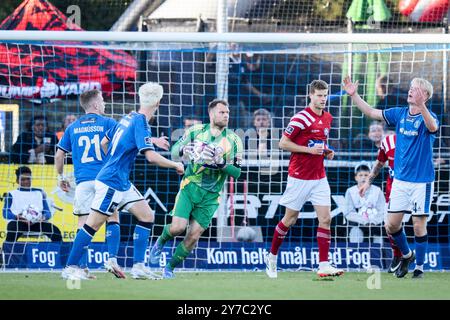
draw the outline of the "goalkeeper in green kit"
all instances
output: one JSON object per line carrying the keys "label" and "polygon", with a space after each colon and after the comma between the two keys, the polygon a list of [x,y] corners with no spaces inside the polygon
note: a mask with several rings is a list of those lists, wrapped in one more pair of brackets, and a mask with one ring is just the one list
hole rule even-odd
{"label": "goalkeeper in green kit", "polygon": [[207,229],[220,202],[220,193],[228,176],[233,176],[236,180],[241,174],[240,164],[242,159],[243,146],[242,140],[233,132],[227,128],[229,120],[229,106],[225,100],[216,99],[209,103],[208,108],[210,123],[195,125],[188,129],[183,136],[172,148],[172,157],[181,157],[188,164],[178,192],[172,212],[172,223],[164,226],[163,231],[152,248],[150,254],[150,262],[154,264],[159,262],[160,256],[165,243],[184,232],[189,222],[189,229],[184,239],[177,247],[170,261],[166,266],[163,272],[163,278],[174,278],[173,270],[178,265],[190,254],[203,232]]}

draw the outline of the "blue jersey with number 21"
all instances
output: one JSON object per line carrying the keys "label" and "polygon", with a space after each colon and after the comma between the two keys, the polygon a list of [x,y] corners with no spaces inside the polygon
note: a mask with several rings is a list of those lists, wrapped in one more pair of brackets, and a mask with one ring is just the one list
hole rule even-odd
{"label": "blue jersey with number 21", "polygon": [[77,185],[82,182],[95,180],[98,173],[102,167],[105,159],[105,155],[101,147],[101,142],[107,131],[116,125],[116,120],[97,114],[90,113],[82,116],[74,122],[66,129],[62,138],[57,147],[67,153],[72,152],[72,159],[74,167],[74,174]]}
{"label": "blue jersey with number 21", "polygon": [[118,191],[127,191],[131,186],[129,179],[129,175],[137,154],[142,153],[148,150],[155,150],[151,140],[151,130],[144,115],[134,112],[132,112],[125,116],[111,129],[107,132],[106,136],[110,141],[108,149],[108,158],[105,164],[99,173],[96,179],[102,182],[108,186]]}
{"label": "blue jersey with number 21", "polygon": [[[435,178],[433,160],[433,144],[435,140],[435,136],[436,132],[430,132],[424,122],[422,114],[410,115],[408,107],[397,107],[384,110],[383,117],[388,125],[395,125],[396,129],[396,144],[394,164],[395,179],[408,182],[419,183],[426,183],[433,182]],[[435,114],[430,112],[436,123],[439,127],[439,123]]]}

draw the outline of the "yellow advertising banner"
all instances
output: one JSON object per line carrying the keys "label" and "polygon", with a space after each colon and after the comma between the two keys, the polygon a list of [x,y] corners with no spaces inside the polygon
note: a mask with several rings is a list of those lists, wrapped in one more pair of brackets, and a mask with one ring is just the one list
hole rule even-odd
{"label": "yellow advertising banner", "polygon": [[[57,187],[56,171],[53,165],[26,165],[32,170],[32,187],[43,189],[46,193],[53,216],[49,221],[57,226],[61,231],[63,237],[63,241],[73,241],[75,237],[77,228],[77,217],[73,215],[73,198],[74,192],[65,193]],[[0,164],[0,195],[3,197],[7,192],[18,188],[16,181],[15,171],[20,165],[16,164],[12,165],[6,164]],[[0,246],[6,238],[6,228],[7,222],[3,215],[4,201],[1,202],[2,216],[0,219]],[[105,225],[96,234],[93,241],[102,242],[105,240]],[[73,165],[66,165],[64,168],[66,176],[73,176]],[[49,241],[44,237],[33,238],[33,241]],[[27,239],[23,237],[18,241],[23,241]]]}

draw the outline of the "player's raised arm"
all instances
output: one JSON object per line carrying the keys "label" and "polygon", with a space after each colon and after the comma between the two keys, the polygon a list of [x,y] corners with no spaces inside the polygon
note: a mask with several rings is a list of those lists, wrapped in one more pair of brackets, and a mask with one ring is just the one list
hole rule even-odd
{"label": "player's raised arm", "polygon": [[370,173],[368,178],[364,184],[363,184],[359,190],[359,195],[362,197],[364,197],[366,192],[370,187],[375,178],[376,178],[383,167],[385,163],[378,160],[376,160],[374,165]]}
{"label": "player's raised arm", "polygon": [[384,120],[383,118],[382,111],[371,107],[369,104],[360,97],[357,91],[359,83],[357,80],[354,84],[351,80],[350,76],[347,76],[343,81],[343,87],[352,100],[357,106],[360,111],[370,118],[377,120]]}
{"label": "player's raised arm", "polygon": [[184,167],[182,163],[180,162],[175,162],[164,157],[160,155],[160,154],[153,150],[148,150],[146,151],[145,152],[145,156],[148,161],[161,167],[175,169],[179,175],[185,174],[184,173]]}

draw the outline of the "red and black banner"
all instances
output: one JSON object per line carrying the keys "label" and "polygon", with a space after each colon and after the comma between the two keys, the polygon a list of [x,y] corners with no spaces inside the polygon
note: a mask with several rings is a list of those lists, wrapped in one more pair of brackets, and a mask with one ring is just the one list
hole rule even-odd
{"label": "red and black banner", "polygon": [[[8,42],[0,44],[0,97],[7,98],[52,98],[81,93],[94,88],[99,89],[106,93],[114,91],[134,91],[134,85],[137,63],[133,56],[122,50],[113,50],[99,49],[98,47],[88,48],[79,44],[59,43],[45,44]],[[17,9],[0,24],[0,30],[47,30],[75,32],[83,32],[81,28],[75,24],[67,22],[67,17],[59,10],[46,0],[25,0]]]}

